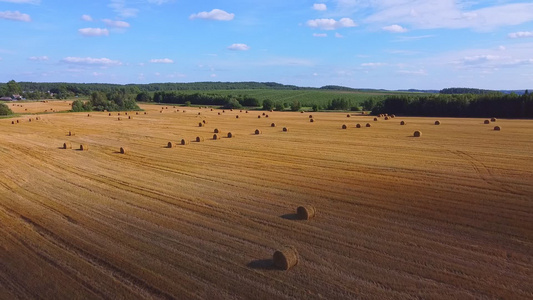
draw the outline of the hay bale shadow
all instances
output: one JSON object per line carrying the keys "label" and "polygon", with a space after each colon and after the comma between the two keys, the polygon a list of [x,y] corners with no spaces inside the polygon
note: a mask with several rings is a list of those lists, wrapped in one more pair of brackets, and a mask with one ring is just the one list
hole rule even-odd
{"label": "hay bale shadow", "polygon": [[293,213],[289,214],[285,214],[280,216],[282,218],[288,220],[300,220],[299,216],[297,214]]}
{"label": "hay bale shadow", "polygon": [[254,260],[247,264],[248,267],[253,269],[272,270],[277,270],[277,269],[274,265],[273,259],[262,259],[258,260]]}

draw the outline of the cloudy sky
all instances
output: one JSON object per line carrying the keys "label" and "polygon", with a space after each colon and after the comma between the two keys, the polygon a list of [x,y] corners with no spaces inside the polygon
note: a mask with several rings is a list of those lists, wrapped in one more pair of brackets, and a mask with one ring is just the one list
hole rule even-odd
{"label": "cloudy sky", "polygon": [[0,82],[10,81],[132,83],[216,81],[271,81],[302,86],[342,85],[357,88],[407,89],[439,89],[447,87],[470,87],[494,89],[533,89],[533,0],[328,0],[320,1],[286,0],[251,1],[246,0],[206,1],[174,0],[112,0],[72,1],[46,0],[0,0]]}

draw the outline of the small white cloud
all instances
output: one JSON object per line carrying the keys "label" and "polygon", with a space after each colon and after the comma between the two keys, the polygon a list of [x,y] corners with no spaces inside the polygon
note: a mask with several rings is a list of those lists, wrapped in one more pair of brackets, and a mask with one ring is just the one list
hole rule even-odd
{"label": "small white cloud", "polygon": [[498,50],[503,51],[507,50],[506,49],[506,47],[502,45],[501,44],[498,48]]}
{"label": "small white cloud", "polygon": [[378,62],[372,62],[368,63],[362,63],[361,66],[364,67],[378,67],[387,65],[386,63]]}
{"label": "small white cloud", "polygon": [[316,73],[311,74],[316,77],[317,76],[319,76],[319,74],[315,72]]}
{"label": "small white cloud", "polygon": [[215,74],[211,74],[210,76],[211,78],[215,78],[218,76]]}
{"label": "small white cloud", "polygon": [[313,9],[319,11],[326,11],[327,9],[327,8],[326,4],[322,3],[316,3],[314,4],[313,5]]}
{"label": "small white cloud", "polygon": [[161,73],[157,72],[153,74],[156,76],[161,76]]}
{"label": "small white cloud", "polygon": [[5,12],[0,12],[0,19],[4,19],[8,20],[26,22],[31,22],[31,17],[27,14],[20,13],[19,11],[13,11],[15,12],[9,11],[3,11]]}
{"label": "small white cloud", "polygon": [[358,26],[357,25],[352,19],[348,18],[343,18],[338,21],[334,19],[319,19],[309,20],[306,22],[307,26],[324,30],[333,30],[341,28],[352,27]]}
{"label": "small white cloud", "polygon": [[108,19],[104,19],[102,20],[107,26],[117,28],[129,28],[130,26],[131,25],[127,22],[123,21],[115,21]]}
{"label": "small white cloud", "polygon": [[533,37],[533,31],[528,31],[530,32],[516,32],[508,34],[508,37],[511,38],[515,39],[518,38],[529,38]]}
{"label": "small white cloud", "polygon": [[402,27],[402,26],[395,24],[393,25],[382,27],[383,30],[395,33],[400,33],[407,32],[407,29]]}
{"label": "small white cloud", "polygon": [[229,13],[223,10],[218,9],[214,9],[209,12],[200,12],[196,14],[192,14],[189,18],[190,19],[203,19],[221,21],[229,21],[233,20],[235,15],[233,13]]}
{"label": "small white cloud", "polygon": [[31,56],[33,57],[29,57],[28,60],[33,61],[47,61],[50,59],[46,56]]}
{"label": "small white cloud", "polygon": [[246,51],[250,49],[250,47],[248,45],[240,43],[236,43],[234,44],[233,44],[226,48],[230,49],[228,50],[241,51]]}
{"label": "small white cloud", "polygon": [[335,37],[338,38],[343,38],[344,36],[343,35],[339,33],[335,33]]}
{"label": "small white cloud", "polygon": [[105,28],[81,28],[83,29],[79,29],[78,31],[81,35],[89,37],[100,36],[108,36],[109,34],[109,30]]}
{"label": "small white cloud", "polygon": [[325,33],[313,33],[313,36],[316,37],[327,37],[327,34]]}
{"label": "small white cloud", "polygon": [[396,72],[400,74],[412,75],[416,75],[423,76],[427,75],[427,71],[423,69],[418,69],[420,70],[400,70]]}
{"label": "small white cloud", "polygon": [[120,61],[108,59],[109,58],[98,58],[84,57],[86,58],[80,57],[66,57],[61,60],[62,62],[70,64],[85,65],[111,66],[118,66],[123,64]]}
{"label": "small white cloud", "polygon": [[174,63],[174,61],[173,60],[168,58],[163,58],[165,59],[151,59],[150,62],[151,63],[170,64]]}
{"label": "small white cloud", "polygon": [[87,21],[89,22],[93,21],[93,18],[89,15],[84,14],[84,15],[81,16],[81,18],[83,21]]}
{"label": "small white cloud", "polygon": [[118,15],[124,18],[133,17],[137,16],[137,14],[139,10],[138,9],[130,8],[126,7],[126,1],[124,0],[111,0],[111,3],[107,6],[113,9]]}
{"label": "small white cloud", "polygon": [[163,4],[170,2],[172,0],[148,0],[149,3],[160,5]]}

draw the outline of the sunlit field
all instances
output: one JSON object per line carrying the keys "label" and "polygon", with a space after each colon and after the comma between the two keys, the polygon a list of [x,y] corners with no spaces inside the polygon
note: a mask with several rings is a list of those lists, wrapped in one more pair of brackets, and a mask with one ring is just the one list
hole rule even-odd
{"label": "sunlit field", "polygon": [[[109,112],[33,114],[70,109],[67,101],[7,104],[20,117],[0,120],[0,299],[34,298],[61,299],[344,299],[348,298],[399,299],[532,299],[533,291],[533,121],[499,119],[484,125],[485,119],[465,119],[437,118],[384,118],[344,113],[252,112],[191,107],[140,105],[147,112]],[[286,271],[273,267],[272,254],[283,246],[292,246],[298,251],[298,264]],[[314,206],[316,217],[302,221],[295,216],[297,206]],[[423,132],[421,137],[412,137],[416,130]]]}

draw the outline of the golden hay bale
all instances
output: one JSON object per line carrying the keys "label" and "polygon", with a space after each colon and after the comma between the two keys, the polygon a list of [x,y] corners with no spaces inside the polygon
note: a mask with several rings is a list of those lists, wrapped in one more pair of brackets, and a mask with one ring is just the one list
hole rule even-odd
{"label": "golden hay bale", "polygon": [[397,117],[393,114],[389,117],[393,118]]}
{"label": "golden hay bale", "polygon": [[228,138],[232,138],[235,136],[230,132],[228,132],[227,137]]}
{"label": "golden hay bale", "polygon": [[313,121],[314,123],[314,119],[310,119],[311,124]]}
{"label": "golden hay bale", "polygon": [[136,115],[139,115],[139,112],[136,112]]}
{"label": "golden hay bale", "polygon": [[361,128],[361,124],[356,124],[356,128]]}
{"label": "golden hay bale", "polygon": [[127,111],[126,113],[125,111],[125,115],[128,115]]}
{"label": "golden hay bale", "polygon": [[63,145],[63,149],[72,149],[72,146],[70,142],[65,142]]}
{"label": "golden hay bale", "polygon": [[240,110],[240,114],[241,113],[244,111]]}
{"label": "golden hay bale", "polygon": [[87,151],[89,150],[88,145],[84,144],[81,144],[79,150],[83,151]]}
{"label": "golden hay bale", "polygon": [[288,128],[287,127],[283,127],[283,132],[288,132]]}
{"label": "golden hay bale", "polygon": [[312,206],[309,205],[305,206],[299,206],[297,209],[297,215],[299,219],[304,220],[309,220],[309,219],[314,217],[316,212],[315,208]]}
{"label": "golden hay bale", "polygon": [[495,126],[494,129],[496,131],[500,131],[501,129],[501,127],[499,126]]}
{"label": "golden hay bale", "polygon": [[388,120],[389,120],[389,117],[387,116],[383,119]]}
{"label": "golden hay bale", "polygon": [[349,114],[347,114],[347,117],[351,117],[351,115]]}
{"label": "golden hay bale", "polygon": [[200,111],[199,113],[198,111],[198,115],[201,115]]}
{"label": "golden hay bale", "polygon": [[16,123],[19,123],[19,120],[16,120]]}
{"label": "golden hay bale", "polygon": [[366,127],[371,127],[372,126],[369,122],[368,124],[367,122]]}
{"label": "golden hay bale", "polygon": [[174,147],[174,143],[170,141],[169,141],[167,145],[167,148],[173,148]]}
{"label": "golden hay bale", "polygon": [[270,116],[268,114],[264,116],[267,118]]}
{"label": "golden hay bale", "polygon": [[218,115],[221,115],[220,111],[219,113],[218,111]]}
{"label": "golden hay bale", "polygon": [[117,120],[120,121],[121,119],[121,117],[118,117]]}
{"label": "golden hay bale", "polygon": [[298,264],[299,259],[297,250],[292,246],[286,246],[274,252],[273,256],[273,260],[274,266],[282,270],[288,270]]}
{"label": "golden hay bale", "polygon": [[128,116],[128,119],[133,119],[132,116]]}
{"label": "golden hay bale", "polygon": [[213,140],[217,140],[218,139],[218,135],[216,134],[213,135]]}
{"label": "golden hay bale", "polygon": [[195,140],[197,142],[201,142],[205,140],[201,137],[199,136],[197,136]]}
{"label": "golden hay bale", "polygon": [[230,109],[230,111],[233,111],[233,109]]}
{"label": "golden hay bale", "polygon": [[255,135],[257,135],[261,134],[261,131],[258,129],[255,130]]}
{"label": "golden hay bale", "polygon": [[275,123],[271,123],[271,127],[276,127],[276,124]]}
{"label": "golden hay bale", "polygon": [[120,147],[119,153],[120,152],[121,154],[125,154],[126,153],[126,149],[124,147]]}
{"label": "golden hay bale", "polygon": [[305,111],[301,111],[299,112],[303,114],[304,112]]}
{"label": "golden hay bale", "polygon": [[401,125],[405,125],[407,123],[405,121],[401,121],[400,124]]}
{"label": "golden hay bale", "polygon": [[237,120],[239,117],[239,115],[236,115]]}
{"label": "golden hay bale", "polygon": [[110,114],[109,112],[108,116],[112,116],[111,112]]}
{"label": "golden hay bale", "polygon": [[87,117],[90,117],[92,115],[88,114],[87,113]]}
{"label": "golden hay bale", "polygon": [[434,125],[435,124],[436,125],[440,125],[441,123],[439,120],[435,121]]}
{"label": "golden hay bale", "polygon": [[491,122],[496,122],[497,120],[497,119],[493,117],[492,119],[491,117]]}
{"label": "golden hay bale", "polygon": [[202,123],[206,124],[206,120],[202,120]]}
{"label": "golden hay bale", "polygon": [[259,120],[261,117],[261,115],[258,115]]}
{"label": "golden hay bale", "polygon": [[264,116],[267,114],[264,112],[261,114]]}
{"label": "golden hay bale", "polygon": [[12,121],[11,124],[15,124],[15,121]]}
{"label": "golden hay bale", "polygon": [[211,111],[213,111],[212,107],[210,110]]}
{"label": "golden hay bale", "polygon": [[489,121],[488,119],[484,121],[484,124],[490,124],[490,119]]}
{"label": "golden hay bale", "polygon": [[189,143],[190,142],[184,139],[181,139],[180,144],[183,145],[188,145]]}
{"label": "golden hay bale", "polygon": [[120,116],[121,114],[119,111],[118,115]]}
{"label": "golden hay bale", "polygon": [[224,113],[225,113],[225,110],[221,111]]}
{"label": "golden hay bale", "polygon": [[203,126],[203,123],[201,122],[200,121],[198,126],[201,127]]}
{"label": "golden hay bale", "polygon": [[342,129],[347,129],[347,125],[345,124],[343,124],[342,127]]}
{"label": "golden hay bale", "polygon": [[147,115],[147,112],[144,112],[144,115]]}
{"label": "golden hay bale", "polygon": [[216,127],[213,132],[216,133],[220,133],[220,132]]}
{"label": "golden hay bale", "polygon": [[73,132],[69,131],[68,136],[74,136],[75,134]]}
{"label": "golden hay bale", "polygon": [[413,135],[415,137],[421,137],[422,134],[421,131],[415,131]]}
{"label": "golden hay bale", "polygon": [[29,118],[29,122],[33,121],[31,120],[33,119]]}
{"label": "golden hay bale", "polygon": [[311,115],[308,116],[310,120],[311,119],[314,117]]}
{"label": "golden hay bale", "polygon": [[374,121],[378,121],[378,118],[374,118]]}
{"label": "golden hay bale", "polygon": [[168,109],[168,107],[165,107],[165,109]]}
{"label": "golden hay bale", "polygon": [[249,113],[247,110],[245,113]]}
{"label": "golden hay bale", "polygon": [[163,113],[162,109],[160,112],[161,113]]}

